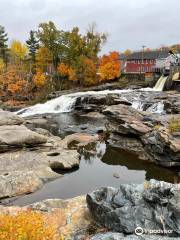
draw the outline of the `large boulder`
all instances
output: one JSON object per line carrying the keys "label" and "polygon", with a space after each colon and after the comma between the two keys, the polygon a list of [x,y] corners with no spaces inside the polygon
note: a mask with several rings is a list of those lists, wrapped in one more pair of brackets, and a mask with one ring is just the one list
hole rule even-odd
{"label": "large boulder", "polygon": [[150,127],[143,123],[143,115],[139,112],[131,107],[121,104],[117,104],[119,105],[114,105],[110,107],[106,107],[103,111],[103,115],[104,113],[108,118],[109,122],[107,126],[109,131],[115,133],[127,135],[133,135],[140,136],[147,133],[151,131]]}
{"label": "large boulder", "polygon": [[29,146],[45,143],[47,142],[47,138],[44,136],[34,132],[30,130],[23,125],[3,125],[5,126],[0,126],[0,147],[4,148],[9,146],[9,147],[13,146],[22,147],[26,145],[31,145]]}
{"label": "large boulder", "polygon": [[180,185],[174,185],[163,182],[159,182],[154,180],[150,180],[152,181],[142,184],[138,185],[134,184],[127,185],[121,184],[118,189],[109,187],[105,187],[95,191],[87,195],[87,201],[88,207],[92,215],[97,222],[101,225],[108,228],[110,230],[126,234],[134,234],[135,229],[138,227],[149,230],[167,230],[173,234],[170,235],[180,236],[180,207],[179,203],[180,199]]}
{"label": "large boulder", "polygon": [[109,106],[118,104],[122,104],[130,106],[131,104],[130,102],[122,98],[120,98],[120,96],[116,94],[102,94],[98,95],[94,94],[88,95],[88,92],[87,95],[86,95],[82,97],[78,97],[75,104],[75,110],[82,110],[86,112],[95,111],[101,111],[106,107],[104,106]]}
{"label": "large boulder", "polygon": [[145,147],[144,147],[147,153],[148,152],[152,157],[157,164],[167,167],[180,166],[180,139],[178,135],[177,136],[177,137],[172,135],[167,128],[163,127],[159,127],[159,129],[155,129],[151,132],[148,133],[141,137],[141,139]]}
{"label": "large boulder", "polygon": [[115,134],[111,134],[109,141],[110,145],[116,148],[121,149],[127,152],[134,154],[134,155],[138,156],[139,159],[144,160],[153,161],[152,157],[148,153],[145,149],[142,142],[141,143],[140,139],[133,137],[129,137],[125,135]]}
{"label": "large boulder", "polygon": [[18,125],[23,124],[24,121],[23,118],[22,118],[17,115],[13,113],[1,110],[0,111],[0,126],[7,125]]}

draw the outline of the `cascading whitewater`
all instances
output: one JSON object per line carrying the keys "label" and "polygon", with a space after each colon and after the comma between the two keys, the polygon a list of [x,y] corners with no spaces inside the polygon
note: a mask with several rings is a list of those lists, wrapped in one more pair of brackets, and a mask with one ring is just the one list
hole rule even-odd
{"label": "cascading whitewater", "polygon": [[155,103],[150,107],[146,110],[147,112],[154,113],[163,113],[164,111],[164,104],[161,100],[161,102]]}
{"label": "cascading whitewater", "polygon": [[80,92],[71,94],[63,95],[59,97],[46,102],[47,103],[41,104],[37,104],[31,107],[25,108],[15,113],[24,117],[30,116],[38,114],[55,113],[71,112],[74,108],[74,106],[78,97],[82,97],[90,95],[90,96],[95,95],[106,95],[112,93],[117,94],[121,95],[120,94],[128,92],[130,92],[133,90],[106,90],[102,91],[94,91]]}
{"label": "cascading whitewater", "polygon": [[[143,102],[141,101],[139,96],[137,97],[136,95],[136,90],[105,90],[103,91],[95,91],[79,92],[71,94],[63,95],[59,97],[46,102],[47,103],[41,104],[37,104],[31,107],[25,108],[15,113],[18,113],[16,114],[23,116],[21,117],[26,117],[35,115],[51,113],[62,113],[69,112],[73,111],[77,99],[80,98],[82,99],[85,96],[102,95],[113,94],[117,94],[122,98],[126,99],[125,93],[129,94],[128,93],[132,92],[132,99],[131,104],[132,102],[132,107],[138,110],[142,111],[143,109]],[[153,111],[151,112],[161,112],[163,111],[162,107],[163,109],[162,103],[156,107],[155,106],[148,109]],[[153,91],[153,89],[149,88],[143,88],[145,89],[140,89],[137,91],[138,93],[142,92]],[[156,110],[153,109],[158,109]]]}
{"label": "cascading whitewater", "polygon": [[56,113],[71,112],[76,101],[77,97],[72,97],[68,95],[63,95],[47,102],[43,104],[37,104],[31,107],[25,108],[17,112],[17,114],[23,116],[21,117],[33,116],[31,115],[41,114],[52,113]]}

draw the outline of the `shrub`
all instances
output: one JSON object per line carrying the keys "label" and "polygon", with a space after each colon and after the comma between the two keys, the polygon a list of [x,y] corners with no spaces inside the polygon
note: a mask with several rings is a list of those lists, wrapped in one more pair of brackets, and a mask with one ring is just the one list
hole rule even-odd
{"label": "shrub", "polygon": [[3,240],[59,240],[60,238],[57,233],[56,228],[57,227],[51,226],[46,226],[44,216],[40,213],[32,211],[23,211],[21,212],[20,212],[15,215],[1,214],[0,217],[0,239]]}
{"label": "shrub", "polygon": [[180,132],[180,118],[176,118],[175,120],[175,118],[171,118],[169,122],[169,131],[172,133],[176,132]]}

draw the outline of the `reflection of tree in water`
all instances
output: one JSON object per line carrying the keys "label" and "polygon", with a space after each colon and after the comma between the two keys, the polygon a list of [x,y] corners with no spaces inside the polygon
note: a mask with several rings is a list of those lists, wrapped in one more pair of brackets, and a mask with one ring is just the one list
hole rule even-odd
{"label": "reflection of tree in water", "polygon": [[90,164],[93,164],[94,160],[101,160],[104,155],[106,151],[106,144],[107,143],[98,141],[96,142],[90,143],[85,146],[81,147],[79,150],[79,151],[81,155],[81,160],[85,160],[86,161]]}

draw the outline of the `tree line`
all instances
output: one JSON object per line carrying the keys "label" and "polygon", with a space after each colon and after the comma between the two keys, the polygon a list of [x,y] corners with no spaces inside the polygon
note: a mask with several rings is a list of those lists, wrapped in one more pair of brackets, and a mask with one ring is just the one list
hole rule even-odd
{"label": "tree line", "polygon": [[17,40],[12,40],[8,47],[8,35],[3,26],[0,26],[0,91],[2,97],[2,95],[14,98],[18,96],[24,96],[27,98],[35,98],[33,97],[49,91],[66,89],[74,87],[81,87],[94,85],[103,81],[108,81],[120,77],[120,68],[119,53],[115,51],[101,57],[99,57],[102,47],[107,42],[107,33],[97,32],[95,24],[90,24],[85,34],[81,33],[79,28],[75,27],[69,31],[65,31],[57,28],[55,24],[51,21],[43,23],[40,23],[36,31],[31,30],[27,41],[23,43]]}

